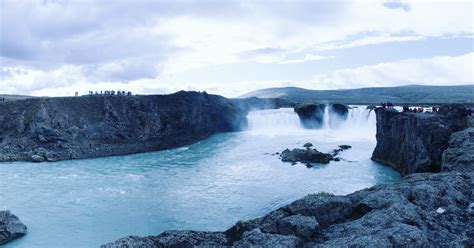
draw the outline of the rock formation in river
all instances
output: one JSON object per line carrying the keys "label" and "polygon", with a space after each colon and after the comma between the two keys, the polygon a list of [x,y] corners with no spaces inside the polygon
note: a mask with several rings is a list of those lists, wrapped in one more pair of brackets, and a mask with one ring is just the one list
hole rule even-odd
{"label": "rock formation in river", "polygon": [[290,162],[294,164],[297,162],[306,163],[308,167],[312,167],[310,163],[323,163],[325,164],[331,161],[340,161],[340,158],[335,157],[340,154],[339,153],[352,147],[348,145],[340,145],[339,148],[333,150],[332,153],[325,153],[321,152],[316,149],[312,149],[312,143],[306,143],[302,146],[306,149],[301,149],[297,148],[292,150],[286,149],[280,153],[280,157],[283,162]]}
{"label": "rock formation in river", "polygon": [[331,154],[318,151],[319,150],[309,148],[303,149],[302,149],[297,148],[292,150],[286,149],[281,153],[281,160],[284,162],[290,162],[294,163],[298,162],[307,163],[328,163],[335,158],[331,155]]}
{"label": "rock formation in river", "polygon": [[299,115],[300,120],[304,127],[310,129],[321,128],[323,124],[324,112],[326,105],[324,104],[318,104],[309,103],[305,104],[299,104],[294,107],[294,111]]}
{"label": "rock formation in river", "polygon": [[245,127],[247,111],[229,99],[219,96],[202,93],[182,91],[169,95],[127,96],[94,96],[51,98],[34,98],[0,103],[0,161],[28,160],[33,161],[51,161],[126,154],[164,149],[192,143],[218,132],[235,131]]}
{"label": "rock formation in river", "polygon": [[404,113],[391,109],[376,108],[377,122],[377,134],[376,132],[377,145],[372,156],[373,160],[389,165],[399,171],[404,175],[421,172],[439,172],[441,168],[442,153],[448,146],[448,141],[452,133],[465,129],[467,126],[467,113],[464,106],[457,104],[441,106],[438,113]]}
{"label": "rock formation in river", "polygon": [[4,211],[2,211],[4,210],[0,211],[0,245],[4,244],[12,240],[22,236],[26,234],[27,232],[27,227],[20,221],[18,217],[14,215],[9,211],[8,210]]}

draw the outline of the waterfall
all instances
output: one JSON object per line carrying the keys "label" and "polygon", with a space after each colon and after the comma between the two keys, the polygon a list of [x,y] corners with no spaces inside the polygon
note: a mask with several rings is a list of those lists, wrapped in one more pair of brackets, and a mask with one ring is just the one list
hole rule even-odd
{"label": "waterfall", "polygon": [[247,117],[248,121],[248,129],[253,131],[257,130],[262,131],[272,130],[286,132],[284,131],[304,130],[301,124],[298,116],[292,108],[282,108],[280,109],[274,109],[254,111],[249,112]]}
{"label": "waterfall", "polygon": [[[286,133],[294,131],[303,131],[308,129],[304,129],[297,114],[293,110],[292,108],[282,108],[280,109],[275,109],[252,111],[248,113],[248,130],[252,131],[263,132]],[[337,130],[351,132],[357,132],[373,136],[375,133],[376,123],[375,112],[366,109],[366,106],[352,106],[349,110],[347,119],[342,119],[339,115],[330,112],[328,105],[324,110],[323,121],[323,125],[322,130]]]}
{"label": "waterfall", "polygon": [[349,111],[348,115],[346,120],[342,122],[341,128],[347,128],[351,129],[356,128],[359,130],[361,129],[375,132],[376,122],[376,120],[375,111],[366,109],[366,107],[364,106],[353,106]]}
{"label": "waterfall", "polygon": [[323,129],[327,129],[330,128],[330,122],[329,124],[330,119],[329,114],[329,107],[327,104],[326,107],[324,109],[323,121],[323,125],[322,127]]}

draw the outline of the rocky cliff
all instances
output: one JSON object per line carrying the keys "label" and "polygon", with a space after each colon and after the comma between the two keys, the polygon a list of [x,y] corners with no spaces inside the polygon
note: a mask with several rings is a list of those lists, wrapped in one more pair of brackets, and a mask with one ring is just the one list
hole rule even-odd
{"label": "rocky cliff", "polygon": [[93,96],[54,98],[34,98],[0,103],[0,161],[28,160],[37,161],[51,161],[126,154],[164,149],[192,143],[218,132],[236,131],[246,127],[246,110],[234,101],[219,96],[202,93],[181,91],[170,95],[128,96]]}
{"label": "rocky cliff", "polygon": [[404,113],[391,109],[376,108],[377,124],[377,134],[376,132],[377,145],[373,153],[372,159],[388,165],[399,171],[404,175],[421,172],[440,172],[443,151],[448,148],[448,142],[452,133],[465,129],[468,125],[467,116],[467,110],[461,105],[454,104],[442,106],[438,113]]}

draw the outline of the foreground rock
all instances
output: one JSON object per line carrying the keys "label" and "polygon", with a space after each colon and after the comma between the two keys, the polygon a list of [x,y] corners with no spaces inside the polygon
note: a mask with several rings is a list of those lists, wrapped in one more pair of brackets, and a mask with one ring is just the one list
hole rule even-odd
{"label": "foreground rock", "polygon": [[310,129],[321,128],[323,124],[324,115],[324,111],[327,105],[323,104],[315,104],[311,103],[309,104],[299,104],[294,107],[294,111],[299,115],[300,120],[304,127]]}
{"label": "foreground rock", "polygon": [[37,162],[62,160],[126,154],[164,149],[192,143],[218,132],[236,131],[246,127],[246,110],[232,100],[219,96],[202,93],[182,91],[171,95],[125,96],[92,96],[57,98],[34,98],[16,101],[0,102],[0,161],[28,160]]}
{"label": "foreground rock", "polygon": [[474,128],[471,127],[462,131],[458,132],[452,134],[450,139],[448,148],[443,152],[442,161],[442,171],[474,171]]}
{"label": "foreground rock", "polygon": [[474,173],[449,172],[436,174],[416,174],[406,177],[403,182],[392,185],[381,185],[362,190],[346,196],[310,195],[274,211],[263,217],[243,222],[239,222],[225,232],[207,232],[171,231],[150,237],[128,237],[106,245],[102,247],[190,247],[194,246],[235,247],[274,247],[278,246],[293,247],[346,247],[350,246],[371,247],[469,247],[474,245],[474,198],[473,190],[474,184]]}
{"label": "foreground rock", "polygon": [[18,217],[12,214],[8,210],[4,211],[0,211],[0,245],[4,244],[12,240],[22,236],[26,234],[27,232],[27,227],[20,221]]}
{"label": "foreground rock", "polygon": [[467,110],[461,105],[457,104],[441,106],[438,113],[402,113],[392,109],[376,108],[377,122],[377,145],[372,156],[373,160],[389,165],[399,171],[404,175],[421,172],[439,172],[441,169],[442,155],[443,151],[447,149],[449,140],[452,133],[463,130],[467,127]]}

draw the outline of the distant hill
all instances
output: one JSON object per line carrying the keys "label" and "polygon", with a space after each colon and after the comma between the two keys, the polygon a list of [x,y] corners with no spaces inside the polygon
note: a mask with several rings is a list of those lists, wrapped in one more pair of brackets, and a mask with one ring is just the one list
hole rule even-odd
{"label": "distant hill", "polygon": [[0,98],[5,98],[7,100],[20,100],[29,98],[33,98],[33,96],[19,95],[14,95],[4,94],[0,94]]}
{"label": "distant hill", "polygon": [[474,85],[452,86],[432,86],[410,85],[411,86],[389,87],[380,87],[353,89],[329,90],[312,90],[295,87],[273,88],[262,89],[251,92],[239,97],[242,98],[252,97],[265,98],[281,98],[289,101],[300,102],[339,102],[349,104],[377,104],[383,101],[389,101],[399,104],[425,104],[448,103],[474,103]]}

